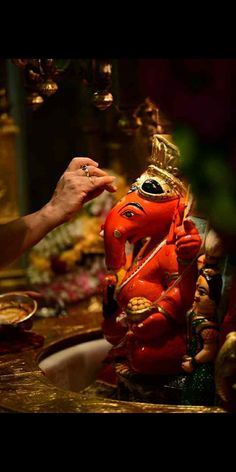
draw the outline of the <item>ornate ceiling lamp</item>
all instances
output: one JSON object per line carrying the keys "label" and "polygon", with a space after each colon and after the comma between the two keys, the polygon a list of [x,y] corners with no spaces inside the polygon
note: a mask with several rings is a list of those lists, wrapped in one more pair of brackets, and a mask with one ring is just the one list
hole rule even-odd
{"label": "ornate ceiling lamp", "polygon": [[111,92],[112,82],[112,64],[107,60],[95,60],[93,59],[91,63],[92,73],[92,80],[91,82],[92,88],[96,90],[93,92],[92,101],[96,108],[100,110],[105,110],[109,108],[113,103],[113,96]]}
{"label": "ornate ceiling lamp", "polygon": [[55,93],[58,89],[58,86],[55,80],[57,78],[66,70],[70,63],[70,60],[66,59],[12,59],[12,62],[18,67],[24,71],[25,86],[27,91],[26,103],[34,110],[38,109],[44,101],[44,96],[49,97]]}

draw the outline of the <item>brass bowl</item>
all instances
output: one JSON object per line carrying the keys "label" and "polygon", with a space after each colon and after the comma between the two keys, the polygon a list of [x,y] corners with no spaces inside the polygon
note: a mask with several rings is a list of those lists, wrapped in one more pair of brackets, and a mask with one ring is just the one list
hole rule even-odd
{"label": "brass bowl", "polygon": [[14,326],[19,325],[27,320],[32,317],[35,313],[37,309],[37,302],[33,299],[27,295],[18,293],[10,292],[12,293],[0,294],[0,326],[10,326],[8,325]]}

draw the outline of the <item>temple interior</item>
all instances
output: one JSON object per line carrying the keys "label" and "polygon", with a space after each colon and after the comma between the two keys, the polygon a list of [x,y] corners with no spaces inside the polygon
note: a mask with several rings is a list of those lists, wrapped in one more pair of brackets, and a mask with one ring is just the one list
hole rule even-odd
{"label": "temple interior", "polygon": [[[1,245],[0,270],[0,413],[201,413],[230,414],[236,412],[236,195],[235,178],[236,168],[235,97],[236,61],[229,59],[0,59],[0,241]],[[56,199],[62,188],[58,186],[67,170],[78,183],[76,193],[72,186],[59,205]],[[70,217],[66,216],[75,194],[82,195],[80,204]],[[44,215],[50,204],[56,210],[44,231]],[[114,176],[115,192],[108,181],[99,188],[99,180],[106,176]],[[66,214],[57,220],[57,210]],[[89,159],[97,162],[97,167]]]}

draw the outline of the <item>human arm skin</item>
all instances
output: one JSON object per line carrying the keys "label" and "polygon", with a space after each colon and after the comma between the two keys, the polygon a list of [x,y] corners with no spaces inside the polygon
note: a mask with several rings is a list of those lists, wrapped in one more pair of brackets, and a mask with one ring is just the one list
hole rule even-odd
{"label": "human arm skin", "polygon": [[[97,163],[88,157],[82,157],[73,159],[59,180],[52,196],[49,202],[39,210],[31,214],[26,215],[4,224],[0,225],[0,267],[6,266],[22,255],[26,251],[36,244],[50,231],[56,227],[72,218],[82,208],[83,204],[99,195],[105,189],[111,192],[116,191],[116,187],[111,183],[116,179],[97,167]],[[87,164],[90,176],[89,178],[80,167]]]}

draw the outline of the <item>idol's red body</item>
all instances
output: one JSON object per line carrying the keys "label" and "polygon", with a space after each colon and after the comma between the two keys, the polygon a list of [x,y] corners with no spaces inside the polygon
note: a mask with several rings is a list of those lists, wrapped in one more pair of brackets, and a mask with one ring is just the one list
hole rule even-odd
{"label": "idol's red body", "polygon": [[[182,225],[184,202],[184,197],[152,201],[143,197],[136,189],[124,197],[110,212],[105,222],[104,231],[106,262],[108,270],[118,273],[121,268],[127,267],[125,248],[126,240],[134,244],[134,251],[138,244],[141,248],[126,270],[119,284],[114,284],[114,275],[107,275],[104,282],[104,316],[103,329],[106,339],[114,345],[112,352],[113,357],[124,356],[132,371],[143,374],[160,375],[176,374],[181,373],[181,361],[186,349],[185,330],[185,316],[192,303],[194,294],[197,275],[196,263],[192,262],[199,250],[201,239],[195,226],[191,220],[187,220]],[[129,323],[128,328],[116,317],[126,310],[129,300],[140,296],[157,303],[158,308],[140,323]],[[183,274],[182,279],[165,294],[166,290],[173,285],[179,274]],[[114,286],[115,301],[108,297],[108,291]],[[163,240],[161,247],[157,249]]]}

